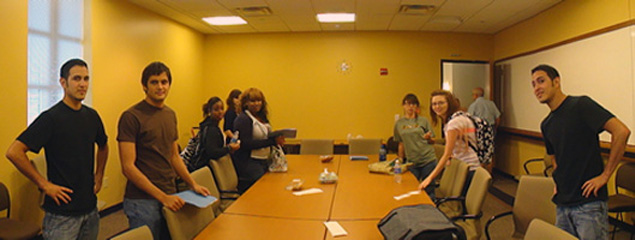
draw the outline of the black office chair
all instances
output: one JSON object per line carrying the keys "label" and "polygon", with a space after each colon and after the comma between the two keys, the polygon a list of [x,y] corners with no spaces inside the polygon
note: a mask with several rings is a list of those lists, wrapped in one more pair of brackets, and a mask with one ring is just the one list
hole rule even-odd
{"label": "black office chair", "polygon": [[[619,191],[620,188],[622,188],[635,193],[635,162],[628,162],[621,165],[617,171],[615,179],[615,188],[616,194],[609,196],[608,203],[608,211],[611,213],[616,213],[618,221],[625,224],[623,217],[623,212],[631,212],[635,211],[635,198],[621,193]],[[615,234],[616,229],[612,230],[613,239]]]}
{"label": "black office chair", "polygon": [[[542,175],[546,177],[550,177],[553,171],[553,165],[551,159],[550,159],[548,154],[544,154],[546,155],[542,158],[533,158],[528,160],[524,162],[523,167],[527,175],[535,175],[539,176]],[[539,164],[542,163],[544,169],[541,173],[537,173],[529,171],[529,166]]]}

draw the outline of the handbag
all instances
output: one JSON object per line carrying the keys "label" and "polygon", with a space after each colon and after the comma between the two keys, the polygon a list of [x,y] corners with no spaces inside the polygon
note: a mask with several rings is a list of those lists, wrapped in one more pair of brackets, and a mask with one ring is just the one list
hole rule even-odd
{"label": "handbag", "polygon": [[[394,173],[394,167],[395,161],[399,158],[396,158],[390,161],[383,161],[372,163],[368,165],[369,171],[369,172],[373,173],[392,174]],[[408,167],[413,165],[413,163],[412,162],[409,162],[401,164],[401,172],[404,173],[408,171]]]}
{"label": "handbag", "polygon": [[385,239],[390,240],[446,240],[457,239],[461,240],[466,238],[464,230],[459,226],[455,224],[444,214],[437,208],[432,205],[423,204],[419,205],[404,206],[394,209],[378,222],[378,228]]}
{"label": "handbag", "polygon": [[277,145],[273,146],[272,146],[268,160],[270,164],[268,170],[269,168],[269,172],[287,172],[288,168],[287,164],[287,160],[283,150],[281,146]]}

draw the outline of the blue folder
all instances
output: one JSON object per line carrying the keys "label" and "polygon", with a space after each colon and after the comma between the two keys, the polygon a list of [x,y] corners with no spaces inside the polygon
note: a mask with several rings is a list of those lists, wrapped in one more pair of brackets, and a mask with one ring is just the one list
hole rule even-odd
{"label": "blue folder", "polygon": [[185,202],[193,205],[200,208],[204,208],[208,206],[218,199],[217,198],[212,196],[204,196],[197,193],[191,190],[187,190],[187,191],[180,192],[175,194],[174,195],[178,196],[184,200]]}

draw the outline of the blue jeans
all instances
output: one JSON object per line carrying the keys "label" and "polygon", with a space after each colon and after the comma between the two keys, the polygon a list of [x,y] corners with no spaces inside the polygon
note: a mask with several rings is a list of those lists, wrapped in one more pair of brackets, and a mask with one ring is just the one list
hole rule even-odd
{"label": "blue jeans", "polygon": [[99,216],[96,209],[87,214],[78,216],[67,216],[46,212],[43,222],[43,239],[88,239],[92,240],[97,239],[99,228]]}
{"label": "blue jeans", "polygon": [[566,231],[581,240],[587,240],[608,239],[608,207],[606,201],[595,201],[593,202],[587,203],[575,206],[557,206],[556,226]]}
{"label": "blue jeans", "polygon": [[[423,181],[429,174],[433,171],[437,164],[437,161],[433,161],[431,162],[426,164],[422,166],[409,168],[409,171],[416,177],[419,182]],[[435,188],[434,184],[430,184],[429,186],[425,188],[425,192],[429,195],[430,198],[433,202],[435,199]]]}
{"label": "blue jeans", "polygon": [[134,199],[124,198],[123,205],[124,212],[128,219],[130,229],[138,228],[146,224],[150,229],[154,239],[158,240],[163,239],[170,239],[168,227],[162,214],[162,203],[155,199]]}

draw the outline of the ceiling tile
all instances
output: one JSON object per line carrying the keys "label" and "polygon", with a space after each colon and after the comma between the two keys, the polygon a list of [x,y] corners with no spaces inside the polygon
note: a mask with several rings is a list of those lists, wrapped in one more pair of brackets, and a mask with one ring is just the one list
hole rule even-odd
{"label": "ceiling tile", "polygon": [[[370,31],[375,30],[406,31],[433,31],[456,32],[494,33],[539,13],[562,1],[561,0],[380,0],[128,0],[138,5],[193,28],[205,34],[226,33],[271,32],[351,31]],[[253,7],[256,6],[268,6],[271,10],[272,14],[268,16],[246,18],[248,25],[236,26],[212,26],[202,21],[201,17],[237,15],[236,8]],[[320,24],[315,17],[317,12],[356,12],[356,22],[343,24]],[[409,15],[398,12],[401,5],[433,5],[438,8],[430,14],[420,15]]]}
{"label": "ceiling tile", "polygon": [[325,31],[354,31],[355,29],[355,24],[351,23],[321,23],[320,25],[322,30]]}
{"label": "ceiling tile", "polygon": [[[267,2],[263,0],[216,0],[218,3],[227,8],[231,10],[231,9],[249,7],[268,6]],[[206,0],[209,1],[215,1],[213,0]]]}
{"label": "ceiling tile", "polygon": [[312,5],[316,13],[327,13],[348,12],[355,12],[355,0],[312,0]]}
{"label": "ceiling tile", "polygon": [[420,29],[429,19],[432,15],[412,15],[400,14],[396,14],[393,18],[388,30],[409,31],[416,31]]}

